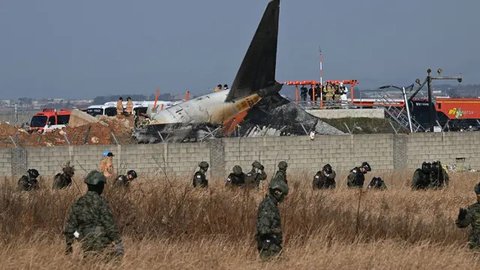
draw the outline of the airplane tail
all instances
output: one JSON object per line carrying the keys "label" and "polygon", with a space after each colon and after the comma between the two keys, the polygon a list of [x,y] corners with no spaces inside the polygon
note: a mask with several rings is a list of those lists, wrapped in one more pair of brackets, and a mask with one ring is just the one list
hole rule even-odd
{"label": "airplane tail", "polygon": [[230,102],[243,97],[256,93],[261,95],[265,95],[273,91],[277,92],[281,89],[281,85],[275,79],[276,63],[279,19],[280,0],[270,0],[254,36],[235,78],[230,91],[225,101]]}

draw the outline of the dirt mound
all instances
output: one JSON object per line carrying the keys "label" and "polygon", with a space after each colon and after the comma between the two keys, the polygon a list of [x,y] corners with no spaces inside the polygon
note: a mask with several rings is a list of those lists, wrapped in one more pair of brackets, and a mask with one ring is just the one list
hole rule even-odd
{"label": "dirt mound", "polygon": [[[130,144],[134,142],[131,136],[133,128],[133,118],[119,117],[107,117],[99,119],[101,120],[97,123],[93,123],[73,128],[69,127],[63,130],[71,144],[77,145],[84,144],[116,144],[117,142],[120,144]],[[55,132],[61,134],[62,131]]]}
{"label": "dirt mound", "polygon": [[130,144],[135,143],[131,136],[134,124],[132,117],[102,117],[98,123],[91,123],[76,127],[67,127],[60,130],[56,130],[42,134],[36,133],[28,133],[25,129],[4,123],[0,123],[0,147],[31,146],[44,146],[71,145],[81,145],[86,144],[95,145],[120,144]]}

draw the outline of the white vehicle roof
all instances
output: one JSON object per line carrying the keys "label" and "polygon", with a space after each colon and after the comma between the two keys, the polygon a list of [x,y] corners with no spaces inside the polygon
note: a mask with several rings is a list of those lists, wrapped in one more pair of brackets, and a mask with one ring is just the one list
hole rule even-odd
{"label": "white vehicle roof", "polygon": [[87,108],[88,109],[102,109],[114,107],[116,106],[106,105],[92,105]]}
{"label": "white vehicle roof", "polygon": [[[134,108],[137,107],[149,107],[147,106],[152,105],[156,102],[154,101],[133,101]],[[169,101],[165,101],[159,100],[158,99],[157,104],[162,105],[163,103],[164,107],[169,107],[175,104],[175,102]],[[115,101],[110,101],[112,102],[107,102],[102,106],[112,107],[116,107],[117,102]],[[127,102],[125,101],[123,101],[123,105],[126,106]]]}

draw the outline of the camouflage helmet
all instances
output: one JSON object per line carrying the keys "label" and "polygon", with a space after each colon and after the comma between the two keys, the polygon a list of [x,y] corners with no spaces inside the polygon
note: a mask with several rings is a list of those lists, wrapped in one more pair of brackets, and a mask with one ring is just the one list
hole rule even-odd
{"label": "camouflage helmet", "polygon": [[480,182],[476,184],[474,188],[474,193],[475,191],[476,195],[480,195]]}
{"label": "camouflage helmet", "polygon": [[278,168],[281,170],[286,170],[288,166],[287,162],[285,161],[280,161],[278,164]]}
{"label": "camouflage helmet", "polygon": [[363,162],[361,166],[362,167],[367,171],[371,171],[371,167],[370,166],[367,162]]}
{"label": "camouflage helmet", "polygon": [[272,183],[269,188],[272,192],[276,190],[280,191],[284,196],[288,195],[289,189],[287,184],[283,181],[277,181],[273,183]]}
{"label": "camouflage helmet", "polygon": [[89,172],[86,177],[85,176],[84,182],[89,185],[97,185],[104,184],[106,183],[106,179],[104,175],[100,172],[96,170],[92,170],[94,171]]}
{"label": "camouflage helmet", "polygon": [[209,164],[205,161],[201,161],[198,165],[199,167],[203,169],[207,169],[209,166]]}
{"label": "camouflage helmet", "polygon": [[252,165],[254,168],[261,169],[263,166],[260,162],[255,160],[252,164]]}
{"label": "camouflage helmet", "polygon": [[28,173],[30,177],[35,178],[36,178],[40,175],[38,171],[39,170],[34,169],[30,169],[26,172]]}
{"label": "camouflage helmet", "polygon": [[232,170],[235,175],[241,175],[243,173],[242,169],[239,165],[235,165]]}

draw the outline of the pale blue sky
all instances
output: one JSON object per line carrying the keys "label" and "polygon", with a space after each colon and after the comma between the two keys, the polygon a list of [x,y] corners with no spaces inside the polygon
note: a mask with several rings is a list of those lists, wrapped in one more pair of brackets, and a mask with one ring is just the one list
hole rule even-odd
{"label": "pale blue sky", "polygon": [[[129,93],[152,94],[158,86],[164,92],[178,93],[187,88],[196,94],[204,93],[218,83],[231,84],[267,4],[267,0],[187,0],[183,1],[173,0],[86,0],[78,1],[56,0],[0,0],[0,91],[3,98],[15,98],[23,96],[89,98],[99,95]],[[369,0],[282,0],[281,7],[277,70],[278,81],[312,79],[318,79],[318,49],[320,45],[325,55],[325,78],[330,79],[359,79],[361,89],[386,84],[410,84],[418,77],[424,77],[428,67],[441,67],[449,74],[463,73],[465,83],[480,83],[479,22],[480,0],[405,0],[401,1]]]}

